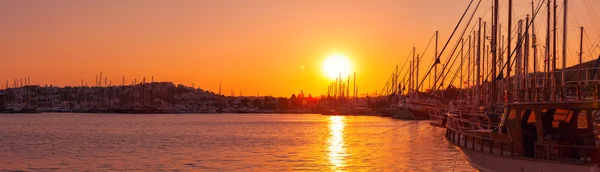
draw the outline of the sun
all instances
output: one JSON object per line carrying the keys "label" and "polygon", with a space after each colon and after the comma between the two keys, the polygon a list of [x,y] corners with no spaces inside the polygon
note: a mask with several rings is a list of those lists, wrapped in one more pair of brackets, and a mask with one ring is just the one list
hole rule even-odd
{"label": "sun", "polygon": [[342,54],[332,54],[332,55],[327,56],[323,63],[323,67],[322,70],[324,75],[330,79],[334,80],[340,76],[344,78],[350,75],[352,69],[352,65],[348,57]]}

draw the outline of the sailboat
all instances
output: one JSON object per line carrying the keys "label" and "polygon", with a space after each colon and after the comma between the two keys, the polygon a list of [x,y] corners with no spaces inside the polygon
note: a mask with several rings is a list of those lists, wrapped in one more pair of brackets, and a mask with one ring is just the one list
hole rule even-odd
{"label": "sailboat", "polygon": [[[483,87],[485,95],[485,106],[478,111],[447,111],[445,124],[446,130],[445,138],[462,152],[464,158],[472,166],[482,171],[600,171],[599,165],[600,161],[600,102],[600,78],[597,73],[599,60],[582,63],[581,52],[579,56],[579,64],[566,68],[566,57],[567,41],[563,41],[562,50],[562,69],[557,69],[556,40],[556,1],[546,1],[532,2],[531,20],[527,18],[518,22],[515,40],[511,40],[512,18],[512,0],[508,0],[508,35],[506,61],[496,63],[498,34],[498,0],[494,0],[492,22],[492,70],[493,82]],[[536,54],[535,35],[528,32],[534,29],[535,19],[545,4],[547,8],[547,28],[546,51],[544,63],[545,71],[537,71],[535,53],[533,72],[528,68],[529,48],[533,47]],[[567,40],[567,29],[568,0],[563,0],[564,29],[563,40]],[[554,44],[550,43],[551,9],[554,9]],[[500,74],[495,71],[496,65],[500,68]],[[511,46],[511,42],[516,42],[516,47]],[[528,45],[533,39],[533,46]],[[515,73],[510,75],[514,67]],[[506,71],[506,77],[501,75]],[[581,33],[583,39],[583,27]]]}

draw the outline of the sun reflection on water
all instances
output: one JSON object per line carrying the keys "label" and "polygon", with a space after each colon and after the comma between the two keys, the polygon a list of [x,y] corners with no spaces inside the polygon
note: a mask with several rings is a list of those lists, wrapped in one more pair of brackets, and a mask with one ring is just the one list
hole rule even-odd
{"label": "sun reflection on water", "polygon": [[332,116],[329,118],[329,122],[330,136],[328,141],[329,149],[328,158],[333,170],[338,170],[342,169],[346,166],[345,161],[345,157],[347,156],[346,149],[344,143],[344,133],[345,117],[341,116]]}

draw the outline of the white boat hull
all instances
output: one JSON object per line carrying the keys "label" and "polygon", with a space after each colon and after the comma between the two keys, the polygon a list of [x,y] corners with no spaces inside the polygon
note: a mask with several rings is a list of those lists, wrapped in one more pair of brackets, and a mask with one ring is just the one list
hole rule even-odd
{"label": "white boat hull", "polygon": [[504,155],[496,155],[479,152],[475,150],[458,146],[457,147],[462,153],[465,159],[470,165],[479,170],[485,172],[537,172],[591,172],[600,171],[600,169],[594,165],[583,165],[562,163],[539,160],[529,159],[517,157],[511,157]]}

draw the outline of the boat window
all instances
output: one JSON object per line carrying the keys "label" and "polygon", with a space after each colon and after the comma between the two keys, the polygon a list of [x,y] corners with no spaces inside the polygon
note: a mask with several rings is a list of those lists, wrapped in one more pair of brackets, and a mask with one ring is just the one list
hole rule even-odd
{"label": "boat window", "polygon": [[587,115],[585,110],[581,110],[583,111],[580,111],[577,118],[578,124],[578,129],[587,129],[589,128],[588,124]]}
{"label": "boat window", "polygon": [[530,112],[527,122],[529,124],[536,123],[536,119],[535,114],[531,113]]}
{"label": "boat window", "polygon": [[508,119],[511,120],[515,120],[516,118],[516,111],[515,110],[511,110],[509,114],[509,115]]}
{"label": "boat window", "polygon": [[518,113],[514,110],[510,110],[510,112],[508,118],[505,122],[505,125],[504,126],[508,128],[516,128],[516,121],[517,123],[516,117],[516,113]]}
{"label": "boat window", "polygon": [[573,111],[569,110],[561,109],[556,109],[556,110],[553,116],[554,118],[553,122],[552,120],[552,125],[554,128],[558,128],[559,124],[562,122],[569,122],[572,115],[573,115]]}
{"label": "boat window", "polygon": [[569,109],[568,114],[565,121],[568,122],[570,122],[572,117],[573,117],[574,113],[575,112],[570,110]]}

